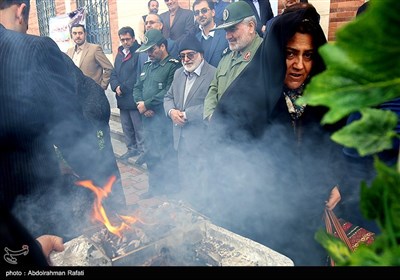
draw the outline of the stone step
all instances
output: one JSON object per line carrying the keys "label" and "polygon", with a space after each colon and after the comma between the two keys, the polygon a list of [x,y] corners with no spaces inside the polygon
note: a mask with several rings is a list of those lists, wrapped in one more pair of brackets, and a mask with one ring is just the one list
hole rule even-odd
{"label": "stone step", "polygon": [[[111,139],[115,157],[118,159],[116,160],[120,160],[120,158],[127,150],[125,143],[114,138]],[[129,164],[143,171],[146,171],[147,169],[146,163],[140,166],[136,165],[135,162],[137,160],[138,156],[133,156],[135,157],[132,157],[127,160],[123,160],[124,163]]]}
{"label": "stone step", "polygon": [[110,120],[111,120],[115,121],[120,122],[120,110],[117,108],[111,108],[111,113]]}
{"label": "stone step", "polygon": [[[119,159],[127,150],[125,143],[124,136],[122,129],[122,127],[120,121],[120,112],[118,108],[111,108],[111,115],[109,123],[110,127],[111,140],[112,142],[114,153],[117,159]],[[137,156],[130,158],[124,162],[135,166],[135,167],[140,169],[144,171],[147,170],[146,165],[146,164],[139,166],[135,165],[135,161],[137,160],[138,156]]]}
{"label": "stone step", "polygon": [[110,130],[111,138],[118,140],[122,142],[124,142],[124,135],[122,129],[121,123],[118,121],[117,121],[110,119],[109,123],[110,127]]}

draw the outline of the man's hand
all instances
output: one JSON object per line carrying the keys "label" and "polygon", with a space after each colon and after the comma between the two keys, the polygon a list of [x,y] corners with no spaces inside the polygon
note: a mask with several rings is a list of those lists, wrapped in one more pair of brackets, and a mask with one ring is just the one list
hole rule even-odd
{"label": "man's hand", "polygon": [[140,114],[144,114],[147,110],[146,105],[145,107],[144,101],[140,101],[136,103],[137,107],[138,110]]}
{"label": "man's hand", "polygon": [[123,95],[122,94],[122,92],[119,85],[118,87],[117,85],[116,90],[116,94],[119,96]]}
{"label": "man's hand", "polygon": [[142,114],[146,117],[153,117],[155,114],[156,113],[152,110],[148,110],[146,111]]}
{"label": "man's hand", "polygon": [[170,117],[172,120],[175,126],[183,126],[185,124],[184,113],[179,110],[175,109],[172,109],[170,112]]}
{"label": "man's hand", "polygon": [[47,259],[49,263],[50,266],[51,264],[49,258],[50,253],[53,251],[60,252],[64,250],[63,239],[60,237],[53,235],[42,235],[35,239],[40,243],[43,253]]}

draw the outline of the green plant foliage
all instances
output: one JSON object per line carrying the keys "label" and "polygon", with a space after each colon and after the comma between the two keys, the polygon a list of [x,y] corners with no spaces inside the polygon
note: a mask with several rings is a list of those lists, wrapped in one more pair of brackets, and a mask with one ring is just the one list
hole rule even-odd
{"label": "green plant foliage", "polygon": [[333,123],[341,119],[350,113],[369,107],[373,107],[399,96],[400,88],[400,49],[399,45],[400,31],[400,18],[397,14],[400,10],[400,1],[393,0],[377,1],[372,0],[368,9],[363,15],[348,24],[338,31],[336,35],[337,39],[335,43],[327,44],[319,50],[327,66],[327,71],[315,77],[306,89],[304,95],[298,102],[310,105],[323,105],[329,107],[329,111],[324,117],[321,123]]}
{"label": "green plant foliage", "polygon": [[361,187],[361,208],[363,215],[367,218],[377,220],[378,224],[384,229],[394,244],[398,242],[394,240],[396,239],[400,240],[400,173],[393,167],[387,166],[376,158],[375,159],[375,168],[377,171],[377,175],[369,188],[364,183]]}
{"label": "green plant foliage", "polygon": [[375,219],[382,231],[371,246],[360,246],[356,251],[351,252],[342,241],[328,234],[322,230],[316,233],[315,238],[327,251],[337,265],[390,266],[400,266],[400,179],[399,166],[391,167],[380,161],[376,155],[380,151],[391,148],[393,138],[398,136],[394,129],[397,123],[397,115],[391,112],[376,109],[379,105],[392,99],[400,97],[400,0],[370,0],[368,9],[362,15],[339,30],[336,35],[337,41],[325,45],[319,50],[327,67],[326,71],[314,77],[305,90],[304,96],[296,102],[313,106],[322,105],[330,108],[322,120],[321,124],[330,124],[339,121],[353,112],[360,112],[363,117],[333,134],[332,139],[345,146],[357,149],[360,155],[374,155],[375,170],[377,174],[370,187],[363,181],[360,192],[361,200],[360,206],[363,214],[367,219]]}
{"label": "green plant foliage", "polygon": [[332,135],[332,140],[342,144],[345,146],[353,148],[358,148],[359,154],[362,156],[373,154],[392,147],[392,138],[398,136],[394,130],[397,124],[397,116],[394,112],[374,109],[361,109],[362,116],[361,120],[355,121],[345,127]]}

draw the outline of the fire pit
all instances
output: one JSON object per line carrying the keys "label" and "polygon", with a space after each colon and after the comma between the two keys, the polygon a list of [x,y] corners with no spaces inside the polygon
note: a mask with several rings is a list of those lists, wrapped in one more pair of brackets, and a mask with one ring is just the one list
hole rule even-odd
{"label": "fire pit", "polygon": [[[135,222],[120,236],[110,233],[104,226],[92,228],[80,236],[65,243],[65,251],[57,253],[52,253],[50,258],[54,266],[292,266],[293,262],[289,258],[258,243],[213,224],[205,217],[185,205],[169,201],[165,201],[161,203],[139,208],[134,214]],[[119,218],[125,220],[124,215]]]}

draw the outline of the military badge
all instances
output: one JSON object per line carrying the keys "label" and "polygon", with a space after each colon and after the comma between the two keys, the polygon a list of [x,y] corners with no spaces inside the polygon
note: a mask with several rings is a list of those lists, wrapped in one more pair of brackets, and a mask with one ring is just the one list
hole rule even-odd
{"label": "military badge", "polygon": [[229,15],[229,11],[226,9],[224,9],[223,14],[223,20],[226,21],[228,19]]}
{"label": "military badge", "polygon": [[148,37],[146,36],[144,36],[143,43],[146,44],[148,43]]}
{"label": "military badge", "polygon": [[246,59],[246,61],[250,60],[251,54],[251,52],[249,51],[245,53],[243,57],[245,61]]}

